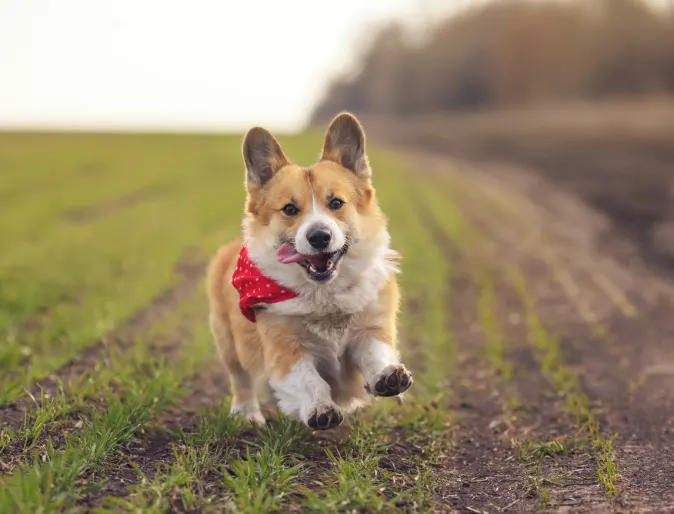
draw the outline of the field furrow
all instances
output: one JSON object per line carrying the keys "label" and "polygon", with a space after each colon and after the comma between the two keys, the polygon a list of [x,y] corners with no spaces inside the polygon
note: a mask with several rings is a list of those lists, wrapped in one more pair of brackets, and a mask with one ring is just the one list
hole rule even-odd
{"label": "field furrow", "polygon": [[[388,218],[394,248],[402,254],[400,351],[415,380],[402,402],[381,398],[331,432],[314,432],[276,413],[271,398],[264,408],[270,422],[261,430],[230,416],[227,378],[210,339],[203,279],[207,260],[218,246],[239,232],[244,195],[238,136],[16,135],[0,135],[0,200],[0,235],[8,248],[0,257],[0,512],[293,512],[566,512],[665,511],[674,504],[673,482],[674,378],[674,326],[669,321],[674,283],[641,260],[630,264],[602,244],[611,228],[607,219],[546,179],[500,163],[456,162],[445,155],[370,149],[378,198]],[[309,133],[282,139],[286,152],[299,162],[311,162],[322,134]]]}
{"label": "field furrow", "polygon": [[[515,292],[491,264],[496,256],[483,247],[487,243],[460,213],[454,213],[457,220],[453,230],[441,221],[448,214],[446,205],[432,199],[447,193],[429,192],[419,207],[428,211],[424,222],[433,229],[437,245],[445,250],[447,257],[454,260],[456,276],[452,288],[453,293],[450,313],[461,360],[460,365],[449,374],[456,383],[454,405],[463,421],[455,428],[456,452],[446,466],[457,474],[446,481],[446,496],[458,510],[472,509],[489,512],[493,510],[535,510],[552,506],[551,489],[568,487],[570,480],[558,478],[562,466],[568,469],[579,468],[579,462],[588,458],[577,451],[580,437],[560,405],[557,394],[545,377],[531,347],[527,346],[527,336],[523,313]],[[546,454],[547,448],[557,448],[557,452]],[[555,462],[544,459],[555,455]],[[438,206],[429,209],[422,206]]]}
{"label": "field furrow", "polygon": [[[671,284],[651,275],[645,268],[627,269],[608,255],[599,256],[589,246],[591,222],[570,227],[561,236],[554,226],[562,225],[558,217],[548,226],[545,211],[550,204],[526,216],[512,214],[524,204],[530,212],[532,201],[512,200],[513,195],[525,193],[502,182],[500,190],[486,188],[484,176],[474,170],[466,171],[447,162],[443,171],[435,170],[433,179],[444,185],[474,228],[471,233],[481,233],[492,250],[473,248],[472,257],[489,256],[476,265],[502,274],[508,287],[516,290],[521,307],[514,311],[526,326],[529,339],[542,371],[564,401],[563,409],[573,418],[578,435],[566,434],[591,445],[588,453],[594,462],[594,471],[586,465],[573,465],[575,482],[573,486],[564,485],[561,496],[551,484],[549,506],[588,510],[611,510],[620,506],[658,509],[670,504],[671,465],[665,462],[671,455],[671,440],[668,436],[671,425],[670,375],[665,371],[671,361],[668,326],[663,315],[669,304]],[[587,263],[604,262],[599,270]],[[645,486],[638,475],[651,477]],[[643,388],[647,375],[652,389]],[[637,391],[642,396],[635,402]]]}

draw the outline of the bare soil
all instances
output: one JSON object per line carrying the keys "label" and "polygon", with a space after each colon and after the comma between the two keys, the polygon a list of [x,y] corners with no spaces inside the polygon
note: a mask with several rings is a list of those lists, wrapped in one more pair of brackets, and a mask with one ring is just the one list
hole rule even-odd
{"label": "bare soil", "polygon": [[[524,273],[544,325],[561,340],[562,362],[577,374],[582,389],[597,410],[602,434],[615,437],[614,448],[619,471],[619,496],[609,499],[596,483],[596,467],[583,450],[555,460],[554,469],[573,471],[544,484],[550,496],[550,509],[567,512],[670,512],[674,510],[674,326],[670,316],[674,300],[674,169],[674,111],[669,103],[645,118],[643,109],[617,115],[611,111],[559,116],[555,109],[541,113],[491,115],[407,120],[367,120],[374,138],[405,151],[420,181],[451,177],[449,188],[466,217],[487,239],[485,255],[471,255],[472,264],[490,269],[515,265]],[[453,326],[465,359],[459,369],[457,411],[465,414],[465,422],[456,426],[457,452],[449,457],[442,498],[460,512],[531,512],[541,507],[530,499],[520,466],[513,466],[514,450],[499,437],[499,416],[504,416],[497,382],[471,363],[485,341],[472,324],[478,315],[465,311],[475,295],[471,282],[453,283]],[[509,355],[517,370],[515,384],[521,408],[516,409],[515,430],[534,440],[551,440],[558,434],[570,434],[569,422],[550,387],[537,381],[536,365],[529,349],[516,343]],[[515,342],[527,337],[517,324],[509,325],[507,320],[521,320],[525,312],[507,285],[497,291],[503,325]],[[450,257],[462,266],[446,242]]]}
{"label": "bare soil", "polygon": [[[505,377],[486,362],[483,356],[486,343],[484,329],[478,325],[478,287],[473,277],[491,265],[474,256],[457,252],[455,244],[447,238],[437,220],[428,214],[423,217],[434,234],[436,242],[447,254],[453,264],[453,278],[449,292],[448,329],[454,334],[458,348],[458,362],[450,379],[454,395],[450,407],[457,419],[454,424],[452,449],[443,460],[443,478],[438,487],[438,500],[459,512],[534,512],[547,506],[540,501],[539,487],[551,488],[546,480],[555,474],[557,489],[566,491],[554,500],[558,507],[575,501],[568,492],[582,489],[585,501],[591,501],[594,509],[607,503],[593,477],[594,470],[586,451],[571,452],[540,464],[541,472],[535,471],[536,459],[522,458],[522,447],[528,441],[549,442],[576,433],[569,416],[561,407],[562,400],[541,374],[524,330],[523,322],[524,312],[520,301],[510,285],[501,280],[495,287],[495,314],[508,346],[504,361],[514,365],[513,378]],[[562,479],[559,475],[565,470],[575,470]]]}

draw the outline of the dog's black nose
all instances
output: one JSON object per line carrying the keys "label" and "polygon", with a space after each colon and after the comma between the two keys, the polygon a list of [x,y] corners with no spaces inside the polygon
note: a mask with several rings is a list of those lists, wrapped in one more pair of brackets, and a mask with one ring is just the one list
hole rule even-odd
{"label": "dog's black nose", "polygon": [[310,229],[307,235],[307,239],[313,248],[317,250],[323,250],[327,248],[330,243],[332,237],[330,231],[321,227]]}

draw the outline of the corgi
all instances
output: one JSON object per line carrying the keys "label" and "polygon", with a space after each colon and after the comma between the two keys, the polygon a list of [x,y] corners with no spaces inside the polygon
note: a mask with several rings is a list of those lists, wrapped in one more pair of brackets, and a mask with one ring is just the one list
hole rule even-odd
{"label": "corgi", "polygon": [[258,424],[265,424],[258,397],[260,383],[271,389],[280,412],[299,419],[313,430],[326,430],[342,424],[345,415],[366,404],[370,398],[402,395],[413,383],[412,375],[401,362],[397,348],[396,321],[400,299],[397,277],[400,256],[392,249],[386,219],[377,202],[371,176],[372,172],[365,150],[365,134],[358,120],[348,112],[338,115],[328,127],[319,161],[307,167],[291,163],[274,137],[265,128],[251,128],[244,137],[242,150],[245,167],[246,202],[241,236],[220,249],[209,265],[207,284],[210,309],[209,320],[215,344],[228,375],[232,394],[231,412]]}

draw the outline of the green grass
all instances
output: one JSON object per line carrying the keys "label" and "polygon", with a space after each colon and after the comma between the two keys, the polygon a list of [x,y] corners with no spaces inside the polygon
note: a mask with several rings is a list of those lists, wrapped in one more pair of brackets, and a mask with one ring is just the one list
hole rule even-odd
{"label": "green grass", "polygon": [[485,343],[484,352],[493,369],[503,377],[507,381],[512,381],[514,377],[514,365],[507,359],[508,342],[494,311],[495,296],[494,285],[490,277],[487,276],[480,281],[480,286],[477,303],[477,307],[480,325],[485,337]]}
{"label": "green grass", "polygon": [[[403,294],[403,313],[400,333],[402,350],[405,360],[422,363],[425,369],[424,375],[415,378],[415,386],[423,387],[428,395],[437,399],[446,394],[448,373],[454,364],[455,346],[448,316],[448,304],[450,295],[451,263],[436,244],[419,208],[419,196],[411,193],[419,191],[420,185],[397,160],[375,154],[377,167],[384,170],[385,177],[375,176],[379,198],[388,218],[393,241],[393,247],[403,255],[400,283]],[[419,352],[413,355],[412,350]],[[450,215],[448,221],[454,218]]]}
{"label": "green grass", "polygon": [[[25,424],[10,437],[21,443],[23,464],[18,465],[12,474],[0,478],[4,492],[0,493],[0,512],[10,511],[31,512],[40,509],[44,512],[55,512],[76,502],[79,497],[86,493],[86,486],[79,483],[82,477],[110,457],[152,419],[188,392],[184,385],[185,379],[209,360],[212,350],[206,327],[200,327],[191,334],[199,343],[183,349],[175,356],[181,364],[177,366],[156,353],[162,334],[175,328],[186,316],[192,320],[197,306],[202,310],[205,306],[202,295],[195,301],[186,303],[164,320],[164,324],[148,331],[145,338],[138,339],[129,351],[113,352],[93,369],[68,384],[68,395],[62,392],[51,398],[43,397],[36,402],[36,409],[30,413]],[[79,421],[72,430],[66,431],[65,446],[56,447],[51,437],[42,437],[43,432],[63,433],[62,424],[67,423],[70,413],[78,413]]]}
{"label": "green grass", "polygon": [[[52,398],[48,398],[43,394],[39,400],[33,399],[38,406],[30,418],[26,418],[26,422],[19,433],[19,437],[23,440],[23,450],[29,449],[39,442],[40,437],[49,426],[52,421],[65,414],[71,409],[66,398],[61,392]],[[33,423],[28,423],[29,419]]]}
{"label": "green grass", "polygon": [[83,430],[68,438],[63,448],[57,449],[50,444],[43,458],[34,457],[34,461],[19,468],[13,476],[2,481],[0,491],[0,512],[58,512],[72,505],[77,499],[80,492],[77,482],[87,471],[104,462],[114,449],[130,441],[136,432],[179,391],[179,382],[172,374],[170,366],[157,369],[146,381],[138,383],[125,399],[112,398],[107,409],[87,422]]}
{"label": "green grass", "polygon": [[537,442],[533,441],[527,441],[520,449],[520,458],[523,460],[539,460],[548,457],[553,457],[559,455],[565,455],[586,447],[588,443],[587,439],[566,436],[548,441]]}
{"label": "green grass", "polygon": [[148,476],[144,471],[136,467],[139,478],[138,485],[131,486],[126,497],[106,497],[98,511],[116,511],[120,509],[130,512],[165,512],[173,507],[182,510],[197,510],[217,506],[218,500],[213,485],[208,482],[216,473],[221,477],[223,462],[229,461],[233,453],[232,445],[243,429],[243,425],[240,419],[228,415],[229,403],[206,410],[201,415],[195,431],[187,432],[179,428],[173,448],[173,460],[168,464],[161,464],[152,477]]}
{"label": "green grass", "polygon": [[326,488],[321,494],[313,493],[303,502],[311,511],[318,512],[355,511],[380,511],[391,507],[383,493],[384,491],[379,463],[383,453],[382,447],[369,427],[362,424],[356,424],[350,431],[348,444],[338,452],[330,449],[326,450],[327,455],[332,468],[326,480]]}
{"label": "green grass", "polygon": [[[31,136],[2,136],[9,139],[2,148],[15,146],[9,167],[1,172],[11,178],[30,173],[36,191],[22,196],[3,208],[11,211],[0,222],[0,236],[12,249],[0,255],[0,281],[2,285],[0,317],[0,366],[9,371],[0,375],[0,400],[7,402],[19,396],[23,387],[63,366],[83,349],[99,340],[158,293],[175,282],[173,268],[186,247],[194,247],[206,256],[219,241],[238,231],[241,203],[224,201],[229,191],[241,190],[240,157],[237,138],[203,138],[111,136],[53,136],[47,145],[30,146]],[[66,211],[110,200],[155,182],[166,185],[145,201],[81,223],[70,223],[62,214]],[[58,187],[41,188],[41,180],[62,170],[87,166],[101,166],[102,174],[85,175],[66,173]]]}
{"label": "green grass", "polygon": [[[40,438],[43,433],[57,429],[68,422],[68,416],[74,414],[86,417],[92,408],[104,408],[112,388],[119,395],[132,388],[138,379],[155,365],[168,365],[163,362],[165,358],[156,356],[156,352],[164,346],[162,340],[178,329],[179,325],[187,319],[192,320],[195,314],[202,312],[205,307],[205,301],[200,290],[198,296],[192,295],[186,303],[162,320],[162,324],[151,328],[128,349],[111,347],[108,353],[101,356],[90,369],[85,370],[82,374],[60,382],[55,394],[49,397],[43,393],[37,398],[31,396],[32,405],[23,425],[16,430],[13,439],[23,441],[23,450],[29,450]],[[179,359],[180,367],[175,370],[186,375],[194,371],[210,358],[212,350],[207,329],[200,325],[190,334],[199,342],[192,347],[178,352],[173,358]]]}
{"label": "green grass", "polygon": [[613,450],[613,437],[609,438],[594,435],[593,442],[594,457],[597,464],[597,476],[606,493],[611,497],[615,497],[619,495],[620,491],[618,484],[619,480],[619,470]]}
{"label": "green grass", "polygon": [[294,483],[302,469],[302,464],[293,453],[299,450],[305,430],[298,422],[286,421],[279,424],[271,424],[261,431],[261,442],[246,450],[245,456],[230,462],[229,467],[223,474],[222,482],[229,496],[231,504],[238,512],[261,513],[281,510],[283,499],[293,493]]}

